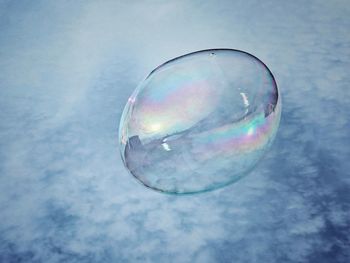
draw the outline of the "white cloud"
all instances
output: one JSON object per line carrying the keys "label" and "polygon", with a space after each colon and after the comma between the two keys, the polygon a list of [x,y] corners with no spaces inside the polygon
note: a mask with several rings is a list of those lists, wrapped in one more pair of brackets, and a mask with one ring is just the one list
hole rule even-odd
{"label": "white cloud", "polygon": [[[268,262],[323,262],[332,257],[336,263],[349,259],[347,232],[349,225],[349,186],[348,171],[349,141],[349,63],[349,9],[346,2],[338,1],[334,4],[323,2],[284,3],[251,1],[225,2],[175,2],[151,1],[127,3],[108,2],[39,2],[32,3],[3,1],[0,7],[0,41],[0,204],[0,261],[89,262]],[[260,57],[274,72],[283,95],[283,116],[276,142],[264,160],[248,177],[236,184],[214,192],[191,196],[174,197],[154,192],[137,183],[125,170],[119,157],[117,141],[117,126],[124,103],[138,82],[153,68],[168,59],[191,51],[213,47],[226,47],[243,49]]]}

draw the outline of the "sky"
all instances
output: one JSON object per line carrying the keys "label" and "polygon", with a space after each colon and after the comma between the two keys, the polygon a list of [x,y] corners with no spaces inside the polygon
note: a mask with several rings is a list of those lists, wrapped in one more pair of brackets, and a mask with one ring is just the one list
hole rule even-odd
{"label": "sky", "polygon": [[[249,1],[159,1],[18,1],[0,0],[0,258],[0,262],[268,262],[350,262],[350,116],[350,3],[345,0],[323,1]],[[212,192],[182,196],[165,195],[146,188],[133,179],[122,164],[118,147],[118,125],[125,103],[138,84],[157,66],[170,59],[191,52],[210,48],[232,48],[246,51],[260,58],[274,74],[282,96],[282,114],[280,127],[273,145],[259,165],[245,178],[231,185]]]}

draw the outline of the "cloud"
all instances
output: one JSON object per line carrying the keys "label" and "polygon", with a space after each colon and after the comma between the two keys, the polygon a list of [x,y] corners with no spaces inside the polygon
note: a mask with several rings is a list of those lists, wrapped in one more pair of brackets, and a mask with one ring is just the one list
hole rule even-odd
{"label": "cloud", "polygon": [[[0,261],[5,262],[284,262],[349,262],[349,248],[349,161],[349,83],[349,9],[345,0],[331,3],[313,1],[284,3],[251,1],[225,2],[174,2],[152,1],[127,3],[103,2],[18,2],[2,1],[0,7],[0,50],[0,198]],[[212,47],[241,48],[261,58],[273,72],[281,89],[283,106],[281,125],[274,144],[262,163],[246,178],[233,185],[216,191],[198,195],[179,197],[164,195],[152,191],[137,183],[125,170],[120,159],[117,140],[118,121],[125,102],[140,80],[151,70],[168,59],[192,51]]]}

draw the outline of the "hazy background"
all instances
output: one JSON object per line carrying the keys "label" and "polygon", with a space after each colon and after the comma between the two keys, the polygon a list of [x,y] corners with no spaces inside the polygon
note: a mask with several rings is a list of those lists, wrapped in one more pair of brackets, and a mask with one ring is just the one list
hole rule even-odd
{"label": "hazy background", "polygon": [[[0,262],[277,262],[350,262],[350,1],[343,1],[66,1],[0,1]],[[164,195],[145,188],[135,181],[124,168],[119,156],[117,137],[120,116],[126,100],[139,82],[154,68],[168,59],[197,50],[218,47],[241,49],[257,56],[269,66],[275,76],[283,97],[283,110],[280,128],[273,146],[264,160],[248,177],[228,187],[209,193],[180,197]]]}

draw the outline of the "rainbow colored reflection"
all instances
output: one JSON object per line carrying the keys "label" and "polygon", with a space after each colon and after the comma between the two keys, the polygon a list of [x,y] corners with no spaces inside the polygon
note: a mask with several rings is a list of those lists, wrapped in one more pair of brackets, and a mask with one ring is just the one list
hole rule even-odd
{"label": "rainbow colored reflection", "polygon": [[119,135],[120,149],[124,164],[135,178],[149,188],[168,193],[180,194],[202,192],[222,187],[238,180],[248,173],[262,157],[274,139],[279,123],[281,111],[280,97],[274,77],[264,63],[246,52],[228,49],[217,49],[194,52],[174,59],[156,68],[138,87],[127,102],[121,119]]}

